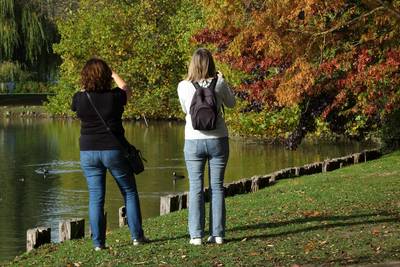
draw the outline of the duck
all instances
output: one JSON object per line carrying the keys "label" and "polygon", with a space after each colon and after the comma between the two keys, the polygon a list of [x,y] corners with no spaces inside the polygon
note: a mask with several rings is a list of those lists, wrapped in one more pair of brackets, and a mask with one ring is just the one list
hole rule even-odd
{"label": "duck", "polygon": [[173,180],[183,179],[186,177],[184,175],[180,175],[178,174],[174,171],[172,174],[173,176]]}
{"label": "duck", "polygon": [[43,174],[43,176],[45,179],[49,173],[49,170],[47,168],[43,167],[42,169],[41,167],[39,171]]}

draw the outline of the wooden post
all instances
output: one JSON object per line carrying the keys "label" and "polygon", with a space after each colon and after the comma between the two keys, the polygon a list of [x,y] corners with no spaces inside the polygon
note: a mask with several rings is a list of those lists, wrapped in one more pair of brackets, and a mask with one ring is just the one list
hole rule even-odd
{"label": "wooden post", "polygon": [[188,208],[188,193],[185,192],[185,193],[179,195],[179,210]]}
{"label": "wooden post", "polygon": [[373,149],[369,150],[365,150],[364,152],[365,156],[365,161],[373,160],[378,158],[382,156],[381,151],[378,149]]}
{"label": "wooden post", "polygon": [[27,241],[26,245],[27,251],[28,252],[35,248],[37,248],[42,245],[51,242],[51,228],[45,227],[37,227],[39,228],[28,229],[27,232]]}
{"label": "wooden post", "polygon": [[232,183],[228,183],[230,184],[227,184],[223,187],[225,187],[225,195],[226,197],[230,196],[234,196],[235,195],[234,186],[236,186]]}
{"label": "wooden post", "polygon": [[259,189],[260,189],[264,188],[270,185],[271,183],[272,185],[271,179],[271,175],[263,175],[265,176],[261,176],[259,180],[259,185],[258,183]]}
{"label": "wooden post", "polygon": [[123,226],[127,225],[126,208],[127,207],[123,206],[119,208],[119,227],[123,227]]}
{"label": "wooden post", "polygon": [[355,164],[363,162],[364,158],[364,154],[362,153],[355,153],[353,154],[354,164]]}
{"label": "wooden post", "polygon": [[172,194],[160,197],[160,215],[164,215],[169,213],[172,212],[187,208],[188,196],[187,192],[182,194],[172,195]]}
{"label": "wooden post", "polygon": [[340,161],[336,158],[330,160],[326,160],[323,162],[322,171],[323,172],[327,172],[332,171],[341,167],[340,165]]}
{"label": "wooden post", "polygon": [[175,210],[173,210],[173,209],[175,198],[174,200],[174,195],[168,195],[164,196],[161,196],[160,199],[160,215],[168,214],[169,213]]}
{"label": "wooden post", "polygon": [[302,167],[294,167],[294,171],[295,169],[294,174],[296,176],[300,176],[300,168]]}
{"label": "wooden post", "polygon": [[252,180],[242,179],[243,189],[244,187],[244,193],[247,193],[252,192]]}
{"label": "wooden post", "polygon": [[59,242],[63,242],[67,240],[83,238],[85,234],[85,220],[81,218],[75,218],[73,219],[65,220],[60,222],[59,225]]}
{"label": "wooden post", "polygon": [[260,181],[260,177],[254,177],[251,181],[251,192],[256,192],[260,189],[259,187]]}

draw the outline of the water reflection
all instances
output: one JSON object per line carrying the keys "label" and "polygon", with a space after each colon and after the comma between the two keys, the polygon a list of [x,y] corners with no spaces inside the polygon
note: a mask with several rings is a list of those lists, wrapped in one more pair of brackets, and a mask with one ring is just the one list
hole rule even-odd
{"label": "water reflection", "polygon": [[[50,226],[52,230],[52,240],[58,240],[58,220],[75,217],[83,217],[87,220],[87,197],[86,184],[79,166],[79,122],[68,120],[61,121],[16,119],[10,120],[0,120],[0,260],[9,259],[25,250],[25,240],[26,230],[38,226]],[[141,122],[129,122],[124,125],[128,139],[143,151],[148,161],[145,172],[136,177],[141,200],[143,217],[157,216],[159,212],[159,199],[161,195],[188,190],[188,179],[181,179],[174,182],[173,172],[187,177],[183,155],[183,146],[184,130],[182,124],[171,122],[150,123],[148,128]],[[230,140],[231,152],[226,174],[226,182],[232,181],[258,174],[264,174],[290,166],[297,166],[331,157],[336,157],[365,149],[373,145],[346,142],[336,143],[302,144],[297,151],[288,151],[277,145],[262,145],[241,140]],[[119,190],[111,177],[107,177],[106,209],[108,214],[108,225],[110,229],[118,227],[118,209],[123,203]]]}

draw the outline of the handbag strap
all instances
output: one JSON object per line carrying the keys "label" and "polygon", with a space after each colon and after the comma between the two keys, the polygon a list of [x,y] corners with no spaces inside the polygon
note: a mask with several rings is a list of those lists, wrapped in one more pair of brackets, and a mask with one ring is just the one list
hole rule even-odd
{"label": "handbag strap", "polygon": [[111,130],[110,128],[101,115],[95,106],[90,95],[86,90],[85,92],[87,97],[91,105],[106,128],[109,133],[115,138],[122,149],[126,154],[128,152],[126,148],[125,147],[117,137]]}

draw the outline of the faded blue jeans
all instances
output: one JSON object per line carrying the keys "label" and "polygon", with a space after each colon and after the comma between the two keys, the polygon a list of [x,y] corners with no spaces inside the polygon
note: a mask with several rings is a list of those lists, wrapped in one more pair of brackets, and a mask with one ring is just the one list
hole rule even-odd
{"label": "faded blue jeans", "polygon": [[105,227],[104,208],[106,185],[106,171],[108,169],[114,178],[124,198],[127,219],[132,239],[137,239],[143,237],[142,222],[139,199],[134,175],[128,164],[126,159],[120,150],[98,150],[94,151],[80,151],[80,164],[86,178],[89,194],[89,216],[92,234],[92,240],[95,247],[105,247]]}
{"label": "faded blue jeans", "polygon": [[229,141],[227,136],[223,138],[207,139],[185,139],[184,151],[186,166],[188,171],[190,187],[189,194],[189,217],[188,221],[190,238],[198,238],[204,236],[205,220],[205,211],[204,178],[205,165],[208,161],[209,175],[210,210],[209,225],[209,234],[212,236],[225,237],[226,214],[223,183],[225,170],[229,155]]}

